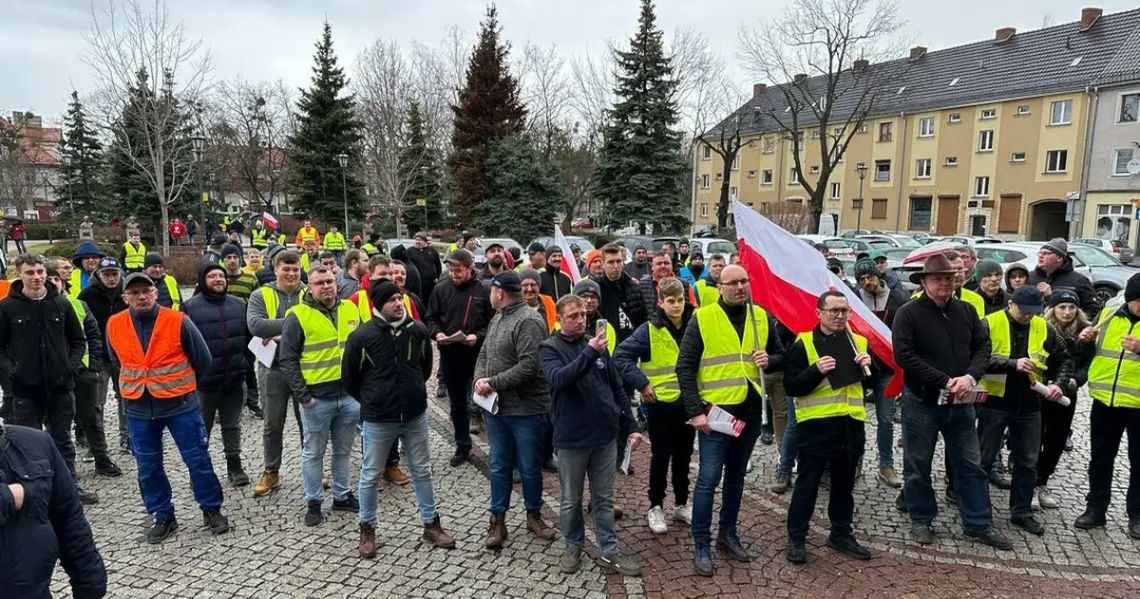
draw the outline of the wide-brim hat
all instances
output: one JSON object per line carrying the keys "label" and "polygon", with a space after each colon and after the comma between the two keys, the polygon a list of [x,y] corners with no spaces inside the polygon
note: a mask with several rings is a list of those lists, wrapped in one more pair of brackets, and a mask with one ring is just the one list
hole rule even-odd
{"label": "wide-brim hat", "polygon": [[925,259],[922,270],[912,273],[909,278],[912,283],[921,284],[922,279],[927,275],[940,274],[956,274],[957,270],[951,264],[948,258],[945,255],[937,254]]}

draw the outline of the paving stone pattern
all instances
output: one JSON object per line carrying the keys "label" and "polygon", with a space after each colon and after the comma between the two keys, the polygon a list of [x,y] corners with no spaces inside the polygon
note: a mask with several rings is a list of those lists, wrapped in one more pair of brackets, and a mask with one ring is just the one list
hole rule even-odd
{"label": "paving stone pattern", "polygon": [[[181,530],[160,546],[144,544],[142,534],[149,521],[134,481],[135,467],[128,454],[116,456],[126,475],[118,479],[96,478],[90,461],[79,464],[81,481],[100,495],[100,503],[86,510],[108,568],[111,597],[612,597],[704,597],[708,596],[823,597],[987,597],[991,596],[1134,597],[1140,593],[1140,542],[1128,538],[1123,502],[1128,475],[1126,441],[1118,461],[1108,528],[1090,532],[1075,530],[1071,524],[1082,509],[1087,475],[1089,399],[1085,395],[1078,404],[1074,452],[1065,454],[1052,487],[1063,507],[1039,514],[1048,531],[1039,539],[1008,524],[1008,493],[991,487],[997,527],[1013,539],[1014,551],[1001,553],[964,538],[955,509],[944,502],[940,466],[935,486],[940,494],[936,544],[926,549],[908,540],[909,521],[892,506],[896,493],[875,480],[874,417],[869,418],[864,476],[856,486],[856,535],[877,553],[873,560],[859,563],[825,548],[827,492],[822,492],[812,533],[808,537],[809,563],[793,566],[784,560],[786,498],[766,492],[776,458],[775,448],[758,444],[740,518],[740,534],[755,557],[750,564],[733,563],[714,552],[717,573],[711,580],[693,576],[688,528],[672,521],[667,535],[653,535],[646,526],[648,449],[636,452],[634,476],[619,475],[616,499],[627,514],[615,527],[623,549],[639,557],[645,569],[642,579],[605,573],[587,559],[578,575],[561,575],[557,566],[563,544],[539,542],[526,532],[518,485],[508,520],[509,541],[498,554],[482,549],[489,490],[486,437],[476,437],[472,463],[453,469],[446,463],[453,450],[446,400],[430,401],[434,476],[443,526],[457,538],[457,550],[435,550],[422,541],[411,487],[384,486],[380,493],[377,559],[364,561],[356,556],[357,524],[355,514],[331,511],[331,498],[326,499],[327,522],[316,528],[305,527],[299,465],[299,441],[292,415],[287,419],[282,488],[264,498],[252,498],[250,486],[239,490],[226,485],[219,430],[210,443],[216,469],[225,489],[225,507],[234,530],[216,537],[205,529],[175,448],[168,442],[166,456]],[[261,421],[246,415],[243,420],[243,455],[248,473],[256,480],[261,464]],[[556,527],[558,510],[557,474],[544,474],[545,515]],[[68,596],[65,573],[58,568],[52,589],[55,596]],[[359,442],[352,466],[353,482],[359,470]],[[114,410],[108,410],[107,431],[115,431]],[[598,556],[588,529],[589,555]],[[901,449],[895,463],[901,469]]]}

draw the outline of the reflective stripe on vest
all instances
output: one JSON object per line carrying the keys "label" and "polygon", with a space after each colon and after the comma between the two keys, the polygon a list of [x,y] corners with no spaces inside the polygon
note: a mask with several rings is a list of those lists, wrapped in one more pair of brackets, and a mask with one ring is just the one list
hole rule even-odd
{"label": "reflective stripe on vest", "polygon": [[339,232],[335,233],[327,233],[323,240],[323,245],[325,249],[332,251],[340,251],[346,249],[346,242],[342,233]]}
{"label": "reflective stripe on vest", "polygon": [[[1088,386],[1090,395],[1095,399],[1111,407],[1140,408],[1140,356],[1123,348],[1121,341],[1125,335],[1133,335],[1136,327],[1127,316],[1116,314],[1101,326],[1101,330],[1096,342],[1096,351],[1088,371]],[[1104,308],[1096,322],[1101,322],[1107,315],[1108,308]]]}
{"label": "reflective stripe on vest", "polygon": [[339,301],[337,306],[336,329],[328,316],[316,308],[304,303],[293,306],[289,311],[297,317],[305,335],[304,344],[299,361],[302,375],[306,384],[310,385],[338,381],[341,377],[341,362],[344,344],[348,336],[360,324],[360,315],[357,307],[350,302]]}
{"label": "reflective stripe on vest", "polygon": [[[866,421],[866,413],[864,405],[864,394],[861,382],[854,383],[837,390],[831,387],[826,376],[812,392],[806,396],[794,398],[796,423],[823,418],[849,416],[860,421]],[[807,356],[809,368],[814,366],[820,357],[814,345],[813,331],[798,335],[799,340],[803,345]],[[860,353],[866,353],[868,343],[865,337],[853,334],[856,346]]]}
{"label": "reflective stripe on vest", "polygon": [[[984,319],[988,323],[992,349],[991,354],[993,358],[1010,360],[1011,348],[1011,332],[1009,320],[1005,311],[991,313]],[[1036,374],[1031,376],[1031,380],[1038,380],[1045,370],[1048,356],[1044,346],[1047,335],[1047,326],[1045,320],[1039,316],[1031,318],[1028,345],[1028,356],[1036,366]],[[1005,397],[1007,373],[986,373],[979,385],[992,396]]]}
{"label": "reflective stripe on vest", "polygon": [[[76,315],[81,328],[84,328],[84,323],[87,313],[83,303],[75,298],[68,296],[68,299],[71,304]],[[84,354],[82,360],[84,366],[90,366],[89,357],[90,346],[85,337],[85,343]]]}
{"label": "reflective stripe on vest", "polygon": [[762,391],[761,375],[752,358],[752,352],[757,349],[763,350],[767,347],[768,331],[767,313],[762,309],[753,305],[757,337],[753,335],[752,316],[747,316],[743,329],[743,336],[738,335],[723,308],[717,303],[696,309],[694,317],[697,321],[704,346],[697,377],[698,388],[703,401],[718,405],[733,405],[745,402],[750,384],[758,393]]}
{"label": "reflective stripe on vest", "polygon": [[680,397],[680,391],[679,384],[675,369],[679,351],[678,345],[666,327],[657,327],[650,323],[648,327],[650,346],[650,360],[639,363],[639,368],[649,381],[652,386],[658,402],[671,403],[676,402]]}
{"label": "reflective stripe on vest", "polygon": [[709,306],[717,303],[720,297],[720,292],[718,287],[705,279],[699,279],[695,285],[695,293],[699,306]]}
{"label": "reflective stripe on vest", "polygon": [[125,254],[124,268],[134,270],[141,270],[144,266],[145,262],[146,246],[140,243],[137,249],[129,242],[125,242],[123,246]]}
{"label": "reflective stripe on vest", "polygon": [[159,306],[148,347],[144,353],[130,316],[129,309],[111,315],[107,325],[107,338],[119,360],[121,366],[119,378],[121,396],[129,400],[139,400],[146,390],[156,399],[171,399],[181,397],[196,390],[195,373],[181,345],[181,330],[183,315],[167,308]]}

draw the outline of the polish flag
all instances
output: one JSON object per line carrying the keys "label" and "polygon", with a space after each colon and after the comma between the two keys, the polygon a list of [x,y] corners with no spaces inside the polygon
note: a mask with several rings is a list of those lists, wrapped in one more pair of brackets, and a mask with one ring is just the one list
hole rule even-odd
{"label": "polish flag", "polygon": [[262,220],[265,225],[270,228],[274,229],[278,228],[279,222],[273,215],[268,212],[263,212]]}
{"label": "polish flag", "polygon": [[753,300],[791,330],[798,333],[810,331],[818,322],[815,312],[818,296],[832,288],[844,294],[853,310],[849,322],[852,330],[867,338],[873,354],[895,372],[885,395],[892,398],[901,392],[902,377],[894,359],[891,331],[838,276],[827,269],[825,260],[816,249],[738,201],[732,201],[732,207],[738,235],[741,264],[748,272]]}
{"label": "polish flag", "polygon": [[554,245],[558,246],[562,251],[563,258],[561,264],[560,270],[570,278],[573,284],[578,283],[581,278],[569,244],[562,232],[559,226],[556,225],[554,231]]}

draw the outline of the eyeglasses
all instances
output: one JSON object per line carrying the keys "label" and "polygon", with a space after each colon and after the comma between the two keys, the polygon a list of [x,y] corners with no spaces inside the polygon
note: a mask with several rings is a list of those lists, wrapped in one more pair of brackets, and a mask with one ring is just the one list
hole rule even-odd
{"label": "eyeglasses", "polygon": [[749,283],[749,279],[745,278],[745,279],[734,280],[730,281],[721,281],[721,285],[730,287],[735,286],[744,286]]}
{"label": "eyeglasses", "polygon": [[821,312],[825,312],[830,314],[835,317],[846,316],[852,311],[848,308],[832,308],[830,309],[821,309]]}

